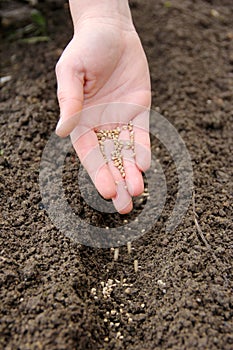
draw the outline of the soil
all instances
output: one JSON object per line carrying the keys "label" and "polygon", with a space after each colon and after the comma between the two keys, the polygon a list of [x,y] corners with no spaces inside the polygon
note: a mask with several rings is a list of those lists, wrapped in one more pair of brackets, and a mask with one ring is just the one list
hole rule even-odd
{"label": "soil", "polygon": [[[165,224],[172,210],[177,191],[177,176],[173,162],[165,148],[156,140],[152,142],[152,150],[160,162],[166,176],[168,195],[162,214],[151,230],[133,243],[133,250],[130,256],[126,247],[121,247],[118,261],[113,261],[113,251],[109,249],[97,249],[78,244],[61,233],[51,221],[42,201],[39,189],[39,173],[41,156],[47,141],[55,128],[59,113],[56,97],[56,84],[54,67],[63,49],[73,34],[68,7],[42,3],[39,8],[46,17],[49,41],[31,44],[17,39],[9,39],[9,28],[4,30],[1,57],[2,67],[1,76],[11,76],[11,80],[2,84],[1,89],[0,186],[1,190],[0,231],[0,285],[1,289],[0,320],[0,348],[5,350],[126,349],[143,350],[166,349],[233,349],[233,295],[232,262],[233,254],[232,199],[233,143],[232,139],[233,55],[233,2],[229,0],[192,0],[148,1],[130,1],[135,24],[142,40],[150,65],[152,84],[153,104],[175,127],[183,139],[191,155],[194,175],[196,213],[198,225],[195,225],[193,209],[191,205],[180,226],[172,233],[166,233]],[[106,215],[94,210],[83,200],[74,183],[78,161],[71,149],[66,159],[64,174],[64,185],[67,198],[77,214],[98,226],[118,226],[122,218],[118,215]],[[129,221],[136,216],[141,207],[137,205],[135,211],[126,217]],[[134,271],[134,259],[139,261],[138,273]],[[107,284],[108,293],[104,299],[103,291]],[[111,278],[116,285],[109,289]]]}

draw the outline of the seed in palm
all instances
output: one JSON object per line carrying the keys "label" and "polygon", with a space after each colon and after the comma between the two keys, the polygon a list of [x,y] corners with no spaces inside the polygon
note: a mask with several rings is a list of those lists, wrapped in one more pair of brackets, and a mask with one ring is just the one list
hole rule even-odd
{"label": "seed in palm", "polygon": [[[106,155],[104,151],[104,142],[107,140],[113,140],[114,142],[114,150],[111,154],[111,158],[115,167],[120,171],[122,177],[125,178],[126,175],[125,172],[123,161],[122,150],[123,148],[129,150],[131,149],[133,152],[133,157],[135,157],[134,148],[134,135],[133,124],[131,120],[127,125],[123,125],[114,129],[110,130],[100,130],[96,131],[96,133],[101,151],[105,160],[107,161],[107,159]],[[129,139],[130,140],[125,143],[121,140],[119,140],[119,137],[122,130],[128,130],[129,132]]]}

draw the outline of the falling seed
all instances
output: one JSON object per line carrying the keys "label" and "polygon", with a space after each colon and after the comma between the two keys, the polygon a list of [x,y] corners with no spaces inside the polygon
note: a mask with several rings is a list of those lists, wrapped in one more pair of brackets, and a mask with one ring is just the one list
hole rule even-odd
{"label": "falling seed", "polygon": [[127,242],[128,255],[129,254],[131,254],[132,249],[131,242]]}
{"label": "falling seed", "polygon": [[117,261],[119,256],[119,248],[115,248],[114,253],[114,261]]}
{"label": "falling seed", "polygon": [[142,228],[141,233],[144,233],[145,231],[145,229],[143,229]]}
{"label": "falling seed", "polygon": [[138,260],[134,260],[134,270],[136,274],[138,271]]}

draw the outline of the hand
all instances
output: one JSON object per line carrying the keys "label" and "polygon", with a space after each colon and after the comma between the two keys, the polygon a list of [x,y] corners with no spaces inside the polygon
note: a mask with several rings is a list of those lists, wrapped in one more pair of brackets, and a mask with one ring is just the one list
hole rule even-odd
{"label": "hand", "polygon": [[[147,170],[150,164],[149,115],[147,110],[150,106],[151,100],[149,71],[147,61],[139,38],[133,26],[129,28],[122,29],[113,19],[97,18],[92,17],[79,22],[76,28],[74,36],[64,51],[56,67],[58,86],[58,97],[61,115],[56,131],[58,135],[63,137],[70,134],[73,145],[81,162],[87,170],[100,194],[105,198],[112,198],[117,211],[123,214],[132,211],[132,196],[137,196],[143,192],[144,186],[141,172]],[[135,156],[128,152],[124,152],[124,161],[125,178],[123,178],[118,169],[110,162],[106,163],[99,147],[96,131],[103,129],[111,129],[128,124],[131,120],[134,126]],[[126,131],[121,133],[120,138],[127,139]]]}

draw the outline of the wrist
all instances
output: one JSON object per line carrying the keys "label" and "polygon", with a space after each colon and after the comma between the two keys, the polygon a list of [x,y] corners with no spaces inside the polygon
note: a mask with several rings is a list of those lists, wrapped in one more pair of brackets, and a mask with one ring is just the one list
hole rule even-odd
{"label": "wrist", "polygon": [[130,10],[128,0],[69,0],[70,10],[73,22],[74,31],[76,31],[80,24],[86,21],[91,20],[95,20],[111,24],[114,22],[114,24],[125,30],[134,30],[134,28]]}

